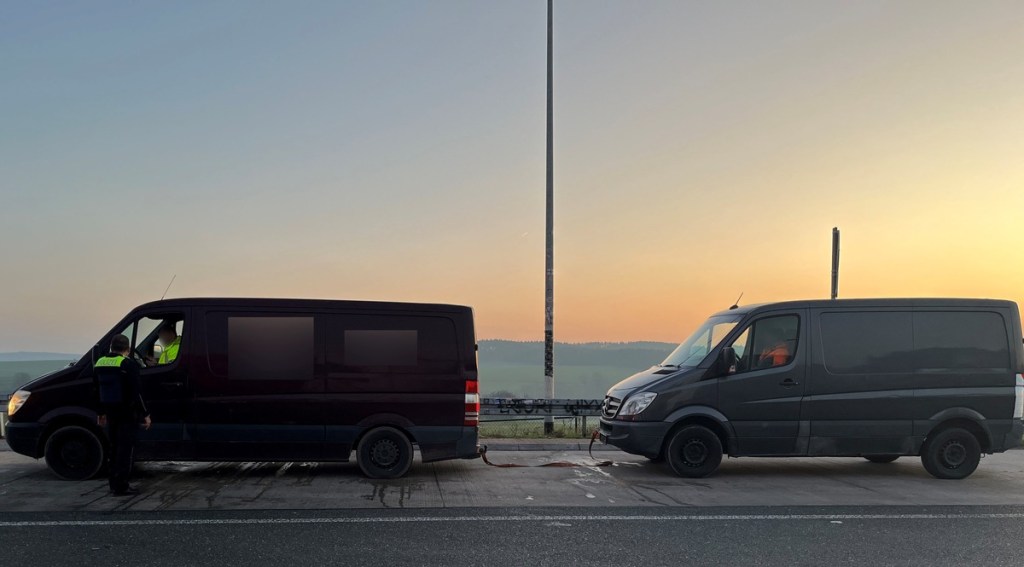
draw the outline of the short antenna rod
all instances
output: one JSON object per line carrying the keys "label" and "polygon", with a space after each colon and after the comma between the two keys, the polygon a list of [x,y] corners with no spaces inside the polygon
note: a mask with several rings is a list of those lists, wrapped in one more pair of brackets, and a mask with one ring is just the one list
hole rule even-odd
{"label": "short antenna rod", "polygon": [[730,310],[735,309],[737,309],[739,305],[739,301],[740,301],[744,293],[745,292],[741,292],[739,296],[732,306],[729,308]]}
{"label": "short antenna rod", "polygon": [[164,292],[160,299],[161,300],[163,300],[168,292],[176,277],[176,274],[174,274],[171,279]]}

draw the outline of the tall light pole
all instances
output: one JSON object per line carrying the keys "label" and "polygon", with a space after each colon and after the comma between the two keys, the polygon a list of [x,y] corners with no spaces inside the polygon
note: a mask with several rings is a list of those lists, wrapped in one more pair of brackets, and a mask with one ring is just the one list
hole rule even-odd
{"label": "tall light pole", "polygon": [[[546,398],[554,399],[553,336],[553,82],[553,74],[552,39],[553,33],[552,16],[553,10],[552,6],[553,0],[548,0],[547,21],[547,112],[546,145],[547,160],[546,171],[546,252],[545,275],[545,376]],[[544,432],[550,434],[554,429],[554,421],[551,415],[545,417]]]}
{"label": "tall light pole", "polygon": [[834,227],[832,234],[832,260],[831,283],[831,299],[835,300],[838,295],[839,271],[840,241],[840,232],[838,227]]}

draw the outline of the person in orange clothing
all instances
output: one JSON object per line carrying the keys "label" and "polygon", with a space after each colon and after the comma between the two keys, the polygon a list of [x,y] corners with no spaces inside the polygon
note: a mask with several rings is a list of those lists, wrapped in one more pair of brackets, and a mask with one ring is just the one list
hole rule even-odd
{"label": "person in orange clothing", "polygon": [[783,338],[781,333],[776,329],[772,329],[767,336],[769,340],[765,342],[765,347],[760,354],[757,364],[758,368],[770,368],[785,365],[790,360],[791,354],[787,343]]}

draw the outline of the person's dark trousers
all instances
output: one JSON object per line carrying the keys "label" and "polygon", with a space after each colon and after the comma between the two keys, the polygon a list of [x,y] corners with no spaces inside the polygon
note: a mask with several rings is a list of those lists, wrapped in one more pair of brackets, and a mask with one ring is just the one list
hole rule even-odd
{"label": "person's dark trousers", "polygon": [[129,412],[119,411],[110,411],[107,416],[107,426],[110,443],[109,476],[109,482],[110,490],[115,493],[122,492],[128,489],[133,460],[133,452],[139,426],[138,422]]}

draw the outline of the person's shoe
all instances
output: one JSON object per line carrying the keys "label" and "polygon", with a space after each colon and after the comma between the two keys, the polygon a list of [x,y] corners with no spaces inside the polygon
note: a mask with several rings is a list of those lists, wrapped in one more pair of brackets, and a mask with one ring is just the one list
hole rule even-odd
{"label": "person's shoe", "polygon": [[126,488],[121,490],[112,490],[111,494],[115,496],[134,496],[140,494],[140,492],[137,488],[130,486]]}

